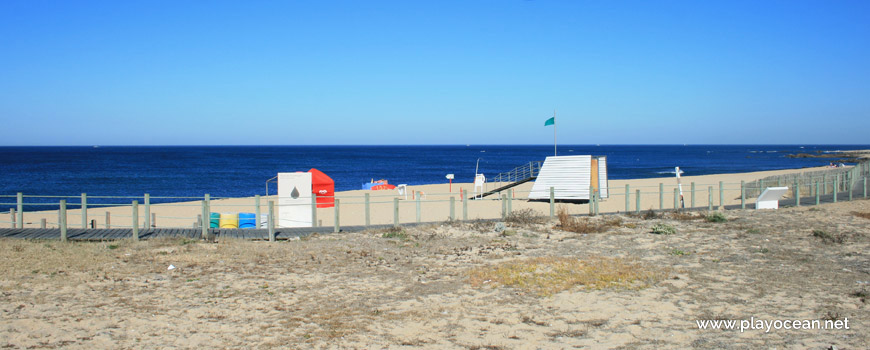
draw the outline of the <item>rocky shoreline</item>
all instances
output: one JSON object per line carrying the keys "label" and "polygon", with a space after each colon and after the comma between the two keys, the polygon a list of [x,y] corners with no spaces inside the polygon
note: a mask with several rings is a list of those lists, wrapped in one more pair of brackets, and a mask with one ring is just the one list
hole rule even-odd
{"label": "rocky shoreline", "polygon": [[827,158],[832,160],[832,162],[857,163],[865,159],[870,159],[870,150],[848,150],[844,151],[840,151],[825,153],[822,151],[817,151],[814,153],[802,153],[785,155],[788,158]]}

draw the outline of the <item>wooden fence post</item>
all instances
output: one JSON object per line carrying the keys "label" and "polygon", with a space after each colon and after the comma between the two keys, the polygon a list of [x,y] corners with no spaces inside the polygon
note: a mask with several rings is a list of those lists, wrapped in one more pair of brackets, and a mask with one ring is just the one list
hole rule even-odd
{"label": "wooden fence post", "polygon": [[[269,200],[268,203],[268,213],[267,220],[268,232],[269,242],[276,242],[275,224],[274,215],[275,212],[274,207],[274,201]],[[259,221],[259,216],[256,220]]]}
{"label": "wooden fence post", "polygon": [[[24,212],[23,205],[23,194],[22,192],[18,192],[16,196],[17,197],[17,201],[16,205],[17,211],[16,210],[17,216],[17,220],[13,219],[12,221],[16,224],[18,228],[24,228],[24,224],[23,213]],[[13,228],[15,227],[14,225]]]}
{"label": "wooden fence post", "polygon": [[589,199],[588,203],[589,207],[589,215],[592,216],[594,215],[594,187],[590,185],[589,188]]}
{"label": "wooden fence post", "polygon": [[17,228],[16,211],[14,208],[10,208],[10,219],[11,224],[10,228]]}
{"label": "wooden fence post", "polygon": [[334,201],[335,201],[334,206],[334,233],[339,233],[340,231],[340,201],[337,197]]}
{"label": "wooden fence post", "polygon": [[719,184],[719,203],[720,209],[724,209],[725,202],[724,195],[724,181],[720,181]]}
{"label": "wooden fence post", "polygon": [[369,193],[365,193],[364,204],[365,225],[366,226],[370,226],[370,195]]}
{"label": "wooden fence post", "polygon": [[679,195],[678,188],[674,188],[674,210],[677,211],[680,209],[679,206]]}
{"label": "wooden fence post", "polygon": [[87,213],[87,194],[82,192],[81,197],[81,225],[83,229],[87,229],[88,218]]}
{"label": "wooden fence post", "polygon": [[255,195],[254,199],[255,213],[255,228],[257,229],[261,228],[261,199],[260,195]]}
{"label": "wooden fence post", "polygon": [[316,202],[317,198],[317,194],[312,194],[311,211],[312,209],[312,219],[311,223],[312,227],[316,227],[318,226],[317,221],[317,206]]}
{"label": "wooden fence post", "polygon": [[630,210],[630,186],[631,185],[627,184],[625,186],[625,211],[627,214]]}
{"label": "wooden fence post", "polygon": [[146,230],[151,228],[151,227],[155,225],[152,221],[152,218],[150,206],[150,194],[146,193],[145,193],[143,198],[144,204],[144,211],[145,219],[144,226],[143,226]]}
{"label": "wooden fence post", "polygon": [[450,212],[449,219],[450,221],[454,221],[455,219],[455,197],[451,196],[449,200],[450,202]]}
{"label": "wooden fence post", "polygon": [[839,186],[838,177],[833,179],[833,190],[834,188],[833,195],[833,201],[835,204],[838,200],[838,194]]}
{"label": "wooden fence post", "polygon": [[45,229],[47,225],[47,220],[45,218],[41,218],[40,221],[40,227],[41,229]]}
{"label": "wooden fence post", "polygon": [[595,201],[594,202],[594,215],[598,216],[599,212],[600,192],[600,190],[597,191],[595,191],[594,197]]}
{"label": "wooden fence post", "polygon": [[847,189],[849,194],[848,195],[848,200],[851,201],[853,200],[853,182],[851,176],[850,176],[848,180]]}
{"label": "wooden fence post", "polygon": [[106,229],[110,229],[111,227],[111,222],[110,213],[111,212],[107,211],[105,213],[105,227]]}
{"label": "wooden fence post", "polygon": [[398,198],[394,198],[393,205],[394,203],[394,218],[393,223],[394,221],[394,227],[399,227],[399,200]]}
{"label": "wooden fence post", "polygon": [[741,209],[745,209],[746,190],[745,185],[745,181],[743,180],[741,180]]}
{"label": "wooden fence post", "polygon": [[66,200],[60,200],[59,217],[60,239],[63,242],[67,242],[67,215]]}
{"label": "wooden fence post", "polygon": [[819,182],[820,181],[816,180],[814,185],[815,187],[815,205],[819,205],[820,203],[819,183]]}
{"label": "wooden fence post", "polygon": [[641,191],[642,190],[638,189],[636,191],[636,213],[639,214],[641,210]]}
{"label": "wooden fence post", "polygon": [[151,223],[150,227],[152,228],[156,228],[157,227],[156,218],[156,213],[151,213]]}
{"label": "wooden fence post", "polygon": [[201,239],[206,240],[208,239],[208,231],[210,224],[210,218],[208,204],[208,200],[203,200],[201,203],[202,216],[201,235]]}
{"label": "wooden fence post", "polygon": [[708,211],[712,211],[713,209],[713,186],[708,186]]}
{"label": "wooden fence post", "polygon": [[506,195],[501,195],[501,207],[502,205],[501,218],[504,219],[505,219],[507,214],[506,212],[507,208],[506,209],[507,201]]}
{"label": "wooden fence post", "polygon": [[[550,186],[550,198],[549,204],[550,208],[550,220],[554,219],[555,215],[555,200],[554,187]],[[865,196],[866,198],[866,193]]]}
{"label": "wooden fence post", "polygon": [[800,191],[800,179],[796,180],[795,189],[795,198],[796,204],[794,204],[798,207],[800,207],[801,192]]}
{"label": "wooden fence post", "polygon": [[138,205],[138,201],[133,200],[135,201],[132,201],[132,236],[133,240],[138,240],[139,238],[139,229],[138,222],[139,224]]}

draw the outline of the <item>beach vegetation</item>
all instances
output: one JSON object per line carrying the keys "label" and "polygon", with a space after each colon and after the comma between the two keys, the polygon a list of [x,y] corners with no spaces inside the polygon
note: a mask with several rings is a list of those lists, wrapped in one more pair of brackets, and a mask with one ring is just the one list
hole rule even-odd
{"label": "beach vegetation", "polygon": [[541,213],[530,208],[513,211],[504,219],[508,223],[516,225],[531,225],[540,224],[545,222],[545,218]]}
{"label": "beach vegetation", "polygon": [[381,237],[388,239],[397,239],[402,241],[406,241],[410,239],[410,236],[405,232],[404,228],[400,227],[390,227],[382,231]]}
{"label": "beach vegetation", "polygon": [[586,331],[578,329],[569,329],[567,330],[559,330],[548,334],[552,339],[563,338],[580,338],[586,335]]}
{"label": "beach vegetation", "polygon": [[868,299],[869,297],[870,299],[870,291],[869,293],[866,287],[862,287],[861,289],[854,292],[850,294],[850,296],[858,298],[862,303],[866,303]]}
{"label": "beach vegetation", "polygon": [[518,289],[540,296],[549,296],[578,286],[595,290],[608,288],[635,289],[644,288],[663,279],[665,275],[661,270],[626,259],[608,257],[594,256],[586,259],[580,259],[569,257],[539,257],[516,260],[496,265],[475,268],[468,272],[468,281],[473,287],[494,286],[504,286]]}
{"label": "beach vegetation", "polygon": [[716,223],[727,222],[727,218],[724,214],[724,213],[716,211],[708,214],[705,219],[708,222],[712,222]]}
{"label": "beach vegetation", "polygon": [[535,320],[535,317],[526,315],[521,318],[521,320],[524,324],[533,325],[544,327],[549,327],[549,323],[542,321]]}
{"label": "beach vegetation", "polygon": [[681,211],[676,211],[669,213],[668,217],[675,220],[684,221],[688,221],[701,219],[704,217],[702,216],[693,214],[693,213],[685,211],[679,210]]}
{"label": "beach vegetation", "polygon": [[642,219],[647,220],[649,220],[658,219],[662,217],[652,209],[648,209],[642,216]]}
{"label": "beach vegetation", "polygon": [[622,219],[618,217],[602,218],[598,220],[595,220],[587,218],[576,218],[568,214],[567,210],[561,207],[558,213],[559,225],[560,228],[565,231],[577,233],[604,233],[612,228],[621,227],[623,223]]}
{"label": "beach vegetation", "polygon": [[854,216],[866,219],[870,219],[870,212],[861,212],[853,211],[850,213]]}
{"label": "beach vegetation", "polygon": [[673,250],[669,252],[670,255],[679,256],[687,255],[691,254],[687,252],[682,250],[676,249]]}
{"label": "beach vegetation", "polygon": [[844,235],[836,234],[832,234],[820,229],[814,229],[812,232],[812,236],[821,239],[823,242],[828,244],[837,243],[837,244],[844,243],[845,239]]}
{"label": "beach vegetation", "polygon": [[476,219],[470,223],[470,225],[474,231],[476,231],[480,233],[483,233],[491,231],[494,223],[480,219]]}
{"label": "beach vegetation", "polygon": [[676,233],[676,228],[673,226],[668,224],[662,223],[661,223],[654,225],[652,228],[651,233],[655,234],[666,235],[672,235]]}
{"label": "beach vegetation", "polygon": [[824,316],[820,318],[821,320],[826,321],[837,321],[842,319],[840,312],[828,310]]}

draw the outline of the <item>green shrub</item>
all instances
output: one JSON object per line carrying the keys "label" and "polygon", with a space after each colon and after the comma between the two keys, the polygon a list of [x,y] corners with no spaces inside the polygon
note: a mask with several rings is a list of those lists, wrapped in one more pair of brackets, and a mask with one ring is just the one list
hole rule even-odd
{"label": "green shrub", "polygon": [[676,228],[671,225],[661,223],[654,225],[651,232],[654,234],[669,235],[675,234],[676,232]]}
{"label": "green shrub", "polygon": [[381,238],[394,238],[405,241],[410,238],[408,234],[400,227],[395,227],[384,230]]}
{"label": "green shrub", "polygon": [[842,243],[845,241],[845,237],[842,235],[833,235],[819,229],[814,229],[811,236],[821,239],[825,243]]}
{"label": "green shrub", "polygon": [[719,212],[715,212],[708,214],[706,217],[706,221],[709,222],[713,222],[717,223],[721,222],[725,222],[728,220],[727,219],[723,213]]}

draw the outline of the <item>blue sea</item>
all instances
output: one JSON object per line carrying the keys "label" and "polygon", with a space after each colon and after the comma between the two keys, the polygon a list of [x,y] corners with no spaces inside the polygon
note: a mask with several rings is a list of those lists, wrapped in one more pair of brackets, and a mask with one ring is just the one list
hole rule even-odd
{"label": "blue sea", "polygon": [[[415,185],[447,182],[445,174],[455,173],[455,182],[472,182],[476,165],[487,177],[553,155],[553,145],[446,145],[442,146],[111,146],[89,147],[0,147],[0,195],[11,195],[20,192],[30,195],[62,195],[77,196],[85,192],[92,196],[141,196],[144,192],[156,196],[195,197],[208,193],[215,197],[242,197],[266,193],[266,181],[280,172],[306,171],[315,167],[334,179],[337,191],[359,189],[361,185],[374,179],[387,179],[390,183]],[[612,179],[645,178],[673,175],[674,166],[680,166],[685,176],[733,172],[743,172],[819,166],[828,164],[830,159],[808,158],[787,158],[789,154],[827,152],[838,150],[870,149],[869,145],[559,145],[559,155],[603,155],[608,157],[608,171]],[[88,202],[95,203],[117,200],[95,198]],[[14,198],[0,198],[0,202],[14,202]],[[0,205],[0,210],[8,211],[9,205]],[[172,199],[155,199],[151,202],[164,202]],[[271,184],[270,191],[273,195],[276,187]]]}

